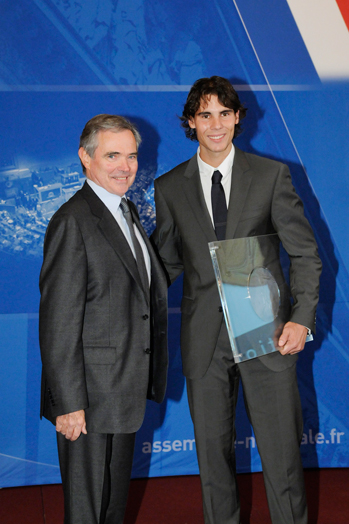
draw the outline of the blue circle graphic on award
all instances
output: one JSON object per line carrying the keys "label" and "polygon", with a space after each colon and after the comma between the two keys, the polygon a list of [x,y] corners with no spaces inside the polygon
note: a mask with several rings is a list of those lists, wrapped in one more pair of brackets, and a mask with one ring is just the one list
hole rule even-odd
{"label": "blue circle graphic on award", "polygon": [[259,318],[268,323],[273,321],[277,318],[280,304],[280,293],[278,285],[270,271],[264,267],[255,267],[249,275],[248,284],[248,293],[252,307]]}

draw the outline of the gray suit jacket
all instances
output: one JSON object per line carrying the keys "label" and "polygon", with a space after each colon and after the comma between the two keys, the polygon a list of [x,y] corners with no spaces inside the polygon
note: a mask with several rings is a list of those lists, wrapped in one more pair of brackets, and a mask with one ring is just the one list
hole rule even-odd
{"label": "gray suit jacket", "polygon": [[[217,341],[222,321],[222,311],[209,250],[208,243],[216,240],[215,232],[205,202],[201,184],[196,154],[190,160],[178,166],[155,181],[155,196],[157,219],[157,227],[152,237],[172,281],[184,270],[184,284],[182,304],[181,346],[184,374],[190,378],[199,378],[204,375],[210,363]],[[226,235],[228,239],[277,233],[290,258],[291,263],[290,276],[291,291],[294,301],[290,319],[315,331],[315,313],[318,297],[321,262],[317,253],[317,247],[311,228],[303,213],[303,205],[292,184],[288,167],[278,162],[243,152],[236,147],[233,169]],[[296,356],[286,356],[276,353],[262,358],[263,363],[276,371],[287,368],[295,362]]]}
{"label": "gray suit jacket", "polygon": [[137,431],[143,420],[147,396],[160,403],[165,395],[167,367],[167,285],[164,273],[147,237],[140,224],[135,206],[131,204],[131,212],[148,248],[151,260],[151,294],[150,303],[142,288],[136,264],[128,243],[113,216],[86,182],[82,189],[58,210],[51,220],[46,233],[44,247],[44,259],[40,277],[41,302],[40,307],[40,345],[43,365],[42,380],[41,414],[54,423],[57,416],[82,409],[86,412],[87,431],[103,433],[128,433]]}

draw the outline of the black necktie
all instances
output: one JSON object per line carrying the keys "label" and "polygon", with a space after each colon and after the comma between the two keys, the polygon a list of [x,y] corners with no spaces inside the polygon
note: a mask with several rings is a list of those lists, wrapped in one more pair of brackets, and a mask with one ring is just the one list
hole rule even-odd
{"label": "black necktie", "polygon": [[134,229],[132,216],[126,198],[121,198],[120,206],[126,221],[129,228],[130,233],[136,257],[137,265],[143,288],[147,295],[149,294],[149,280],[144,258],[143,252],[140,244],[136,236]]}
{"label": "black necktie", "polygon": [[217,239],[220,240],[224,240],[226,235],[227,212],[227,208],[225,195],[223,187],[221,183],[222,175],[217,169],[212,176],[212,184],[211,193],[212,209],[214,225]]}

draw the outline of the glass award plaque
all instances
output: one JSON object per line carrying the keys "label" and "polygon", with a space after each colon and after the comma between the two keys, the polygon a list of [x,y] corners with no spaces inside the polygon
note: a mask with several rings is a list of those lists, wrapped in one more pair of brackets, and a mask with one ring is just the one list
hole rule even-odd
{"label": "glass award plaque", "polygon": [[270,353],[278,350],[278,341],[285,323],[289,320],[291,308],[290,294],[281,265],[279,251],[280,242],[277,234],[218,241],[209,243],[209,247],[219,292],[234,358],[238,363]]}

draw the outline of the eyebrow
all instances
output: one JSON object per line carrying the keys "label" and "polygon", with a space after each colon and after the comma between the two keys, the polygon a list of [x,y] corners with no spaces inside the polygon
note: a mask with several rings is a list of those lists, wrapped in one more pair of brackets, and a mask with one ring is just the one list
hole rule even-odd
{"label": "eyebrow", "polygon": [[[117,151],[108,151],[110,152],[106,152],[104,156],[114,155],[118,155],[121,153]],[[138,156],[138,151],[134,152],[132,152],[127,155],[128,156]]]}
{"label": "eyebrow", "polygon": [[[208,114],[212,114],[212,112],[210,111],[203,111],[199,113],[197,113],[198,116]],[[220,114],[228,112],[233,112],[233,109],[228,108],[226,109],[225,109],[219,112]]]}
{"label": "eyebrow", "polygon": [[112,155],[116,155],[121,154],[117,151],[108,151],[103,155],[106,156]]}

